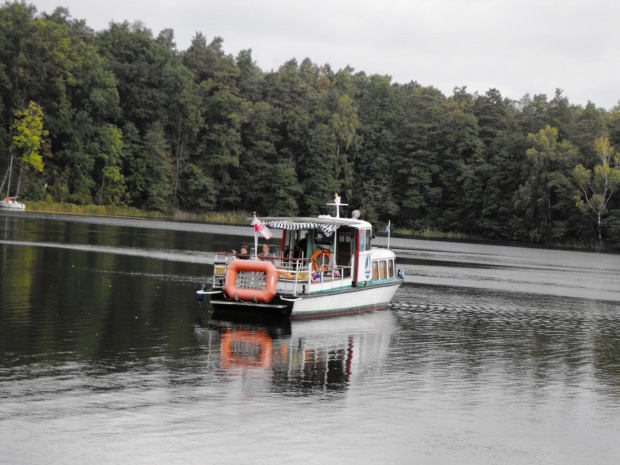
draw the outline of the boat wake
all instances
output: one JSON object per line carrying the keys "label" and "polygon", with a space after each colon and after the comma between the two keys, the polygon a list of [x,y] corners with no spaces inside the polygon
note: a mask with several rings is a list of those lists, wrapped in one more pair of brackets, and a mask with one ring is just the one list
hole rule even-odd
{"label": "boat wake", "polygon": [[471,311],[495,313],[496,312],[509,310],[505,308],[489,307],[474,305],[451,305],[427,303],[400,302],[396,301],[389,303],[390,307],[396,309],[409,310],[442,311],[452,311],[456,312]]}
{"label": "boat wake", "polygon": [[47,248],[65,249],[85,252],[110,254],[130,256],[172,261],[190,263],[213,264],[214,260],[214,253],[172,249],[151,249],[128,247],[122,247],[104,246],[84,244],[69,244],[50,242],[17,241],[9,240],[0,240],[0,244],[15,246],[42,247]]}

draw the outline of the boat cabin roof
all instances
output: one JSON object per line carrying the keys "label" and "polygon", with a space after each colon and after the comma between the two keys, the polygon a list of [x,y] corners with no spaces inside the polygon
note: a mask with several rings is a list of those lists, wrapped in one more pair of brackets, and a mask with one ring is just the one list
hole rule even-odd
{"label": "boat cabin roof", "polygon": [[264,217],[260,220],[270,228],[290,230],[309,229],[320,229],[329,236],[336,230],[342,226],[350,227],[358,229],[372,229],[371,224],[362,220],[350,218],[337,218],[329,216],[322,216],[318,217]]}

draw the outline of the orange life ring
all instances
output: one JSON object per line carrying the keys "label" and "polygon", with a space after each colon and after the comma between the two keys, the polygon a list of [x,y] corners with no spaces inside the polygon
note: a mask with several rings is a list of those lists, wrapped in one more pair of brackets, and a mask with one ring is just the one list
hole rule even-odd
{"label": "orange life ring", "polygon": [[[268,302],[272,300],[276,293],[276,288],[278,277],[278,271],[272,262],[268,261],[253,261],[249,260],[235,259],[226,268],[226,283],[223,289],[229,297],[236,300]],[[238,274],[241,271],[260,272],[265,273],[265,289],[240,288],[236,287]]]}
{"label": "orange life ring", "polygon": [[285,269],[277,269],[278,274],[288,279],[291,279],[293,276],[290,272]]}
{"label": "orange life ring", "polygon": [[[328,249],[324,249],[318,248],[313,254],[311,259],[312,263],[312,266],[315,271],[320,271],[321,266],[320,263],[322,262],[324,266],[323,267],[323,271],[327,271],[329,267],[324,264],[330,262],[331,253]],[[322,260],[320,258],[322,254],[323,256]]]}

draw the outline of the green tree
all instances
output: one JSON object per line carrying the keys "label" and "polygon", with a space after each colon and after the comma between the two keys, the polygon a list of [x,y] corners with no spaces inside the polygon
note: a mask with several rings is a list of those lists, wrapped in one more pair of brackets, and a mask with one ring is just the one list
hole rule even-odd
{"label": "green tree", "polygon": [[[335,90],[353,95],[360,124],[356,131],[359,142],[355,155],[355,183],[358,187],[353,191],[352,198],[344,200],[361,211],[368,209],[368,214],[385,222],[394,215],[394,205],[399,212],[407,196],[404,183],[408,178],[409,159],[404,159],[411,154],[408,145],[409,140],[399,139],[399,135],[409,135],[412,128],[404,116],[405,107],[411,109],[414,105],[408,105],[410,95],[406,89],[393,85],[389,76],[367,75],[363,73],[351,74],[352,70],[348,69],[334,74]],[[403,220],[403,226],[407,225],[411,216],[407,215],[407,220]],[[381,193],[372,192],[372,186],[380,189]],[[388,200],[385,204],[376,199],[381,198]],[[362,190],[358,186],[366,186]]]}
{"label": "green tree", "polygon": [[550,124],[548,111],[549,105],[546,94],[536,94],[533,98],[527,93],[518,103],[519,112],[517,118],[518,129],[521,134],[525,135],[530,134],[534,134],[543,129]]}
{"label": "green tree", "polygon": [[118,205],[124,202],[125,187],[124,178],[122,172],[122,162],[123,150],[122,131],[114,125],[109,124],[97,128],[97,132],[92,139],[91,146],[96,163],[97,171],[99,172],[100,182],[98,197],[98,204]]}
{"label": "green tree", "polygon": [[285,152],[278,153],[276,146],[278,141],[277,124],[280,112],[266,102],[259,102],[251,105],[250,113],[241,130],[242,138],[242,151],[240,155],[240,164],[239,173],[241,183],[244,187],[244,203],[243,208],[250,211],[266,212],[273,215],[294,215],[298,213],[299,207],[297,201],[301,193],[301,187],[297,176],[296,167],[290,155]]}
{"label": "green tree", "polygon": [[569,141],[558,141],[558,130],[548,126],[536,134],[528,134],[528,140],[531,146],[527,151],[528,165],[528,177],[525,183],[519,189],[516,195],[515,207],[524,215],[528,223],[529,239],[534,242],[543,242],[550,245],[554,240],[565,238],[567,223],[563,221],[566,202],[573,188],[568,176],[576,158],[577,152]]}
{"label": "green tree", "polygon": [[210,96],[205,97],[205,121],[208,131],[199,132],[198,152],[202,154],[202,159],[199,164],[215,181],[216,190],[219,194],[217,208],[225,211],[234,209],[240,206],[242,186],[235,182],[238,178],[239,158],[242,151],[241,138],[241,125],[246,121],[249,110],[248,102],[226,89],[222,89]]}
{"label": "green tree", "polygon": [[241,50],[237,56],[236,61],[239,71],[239,76],[237,80],[237,87],[239,88],[240,96],[252,102],[257,102],[261,101],[261,93],[263,86],[263,74],[259,68],[252,59],[251,50]]}
{"label": "green tree", "polygon": [[458,231],[458,230],[472,234],[477,232],[482,206],[484,188],[482,171],[486,165],[483,155],[483,145],[479,137],[480,130],[477,119],[471,110],[471,103],[462,96],[460,105],[453,101],[442,102],[437,108],[438,125],[435,133],[438,171],[434,182],[442,186],[442,196],[435,214],[437,220],[435,224],[443,230]]}
{"label": "green tree", "polygon": [[584,109],[579,108],[576,114],[575,128],[571,135],[570,141],[579,149],[584,166],[589,167],[593,166],[599,158],[595,144],[595,140],[603,134],[607,132],[605,115],[600,111],[596,107],[593,103],[589,102]]}
{"label": "green tree", "polygon": [[[470,206],[475,205],[475,196],[480,195],[479,208],[468,207],[469,214],[478,216],[469,218],[476,223],[475,232],[484,237],[499,239],[513,238],[510,226],[510,219],[513,212],[513,196],[523,178],[522,173],[525,164],[525,149],[517,145],[523,140],[516,128],[515,116],[516,112],[515,103],[502,97],[497,89],[491,89],[483,95],[474,95],[473,105],[468,102],[467,107],[472,106],[471,111],[478,120],[480,146],[479,151],[471,150],[467,170],[475,174],[467,177],[468,183],[473,189],[467,189]],[[470,133],[470,145],[476,141],[472,126]],[[466,97],[460,97],[461,101]]]}
{"label": "green tree", "polygon": [[330,113],[324,110],[314,112],[304,134],[305,144],[304,151],[297,156],[297,169],[300,174],[299,178],[302,186],[303,192],[301,203],[301,210],[313,215],[320,213],[321,209],[325,204],[327,199],[331,199],[338,190],[339,185],[336,179],[336,173],[339,168],[336,156],[336,141],[330,123]]}
{"label": "green tree", "polygon": [[577,165],[573,171],[573,176],[580,190],[575,197],[578,208],[583,214],[587,214],[596,222],[599,244],[602,244],[602,217],[608,212],[607,206],[612,196],[620,185],[620,156],[615,153],[615,149],[610,144],[608,134],[595,140],[596,152],[599,158],[599,163],[595,166],[594,171],[587,169],[581,164]]}
{"label": "green tree", "polygon": [[[208,46],[205,37],[198,33],[193,39],[189,48],[183,55],[183,62],[193,74],[195,83],[199,86],[194,101],[199,103],[192,117],[195,124],[191,125],[195,135],[195,142],[193,153],[188,157],[187,175],[179,178],[188,184],[180,194],[183,201],[189,204],[206,206],[211,204],[210,198],[215,195],[216,201],[213,207],[222,210],[232,210],[240,208],[243,201],[241,179],[243,170],[240,166],[240,158],[243,152],[242,137],[242,128],[251,110],[251,103],[241,96],[237,85],[240,80],[240,71],[232,56],[225,54],[222,46],[223,40],[217,36]],[[204,194],[202,199],[193,196]],[[212,187],[205,190],[207,184]],[[249,72],[246,68],[245,78]]]}
{"label": "green tree", "polygon": [[14,151],[21,152],[20,172],[15,196],[19,195],[22,177],[25,168],[31,168],[42,173],[44,167],[42,154],[40,152],[45,138],[49,135],[48,131],[43,129],[43,112],[41,106],[31,100],[27,109],[15,111],[15,118],[13,126],[13,142],[11,146],[11,163],[12,165]]}
{"label": "green tree", "polygon": [[172,205],[171,199],[173,194],[171,187],[173,177],[172,158],[170,153],[162,126],[158,123],[154,123],[147,132],[144,139],[144,156],[147,182],[145,188],[146,197],[143,206],[145,209],[165,212],[169,210]]}
{"label": "green tree", "polygon": [[[150,30],[140,23],[125,23],[113,24],[99,36],[101,49],[116,75],[123,114],[123,127],[135,128],[136,132],[132,131],[131,157],[127,158],[124,169],[127,178],[131,180],[129,186],[137,188],[138,192],[130,192],[130,197],[137,206],[149,205],[145,208],[169,208],[168,201],[172,197],[173,207],[189,207],[179,200],[185,198],[180,182],[188,178],[183,174],[188,162],[188,154],[195,150],[195,137],[202,123],[199,107],[202,103],[199,86],[194,81],[194,76],[183,63],[183,56],[177,52],[172,29],[164,29],[154,40]],[[164,158],[170,163],[169,154],[173,154],[174,162],[173,166],[174,182],[162,182],[159,175],[152,185],[148,177],[149,169],[152,174],[152,160],[142,159],[153,154],[168,153]],[[153,148],[155,133],[162,134],[165,140],[157,142],[158,149]],[[172,192],[168,193],[163,192],[164,186]],[[158,193],[154,196],[154,184]]]}
{"label": "green tree", "polygon": [[444,120],[446,109],[444,96],[434,88],[424,88],[417,85],[391,88],[391,98],[398,102],[393,108],[388,128],[394,139],[393,146],[385,156],[389,162],[390,175],[387,179],[395,186],[393,195],[400,208],[401,221],[404,226],[420,228],[437,227],[441,216],[447,213],[441,204],[446,186],[442,181],[442,175],[450,176],[449,172],[442,172],[443,168],[447,168],[455,160],[441,157],[446,154],[444,134],[441,127]]}
{"label": "green tree", "polygon": [[[264,92],[266,103],[270,104],[273,132],[269,140],[275,149],[274,165],[278,165],[281,172],[290,172],[290,167],[294,167],[296,177],[286,181],[287,185],[285,191],[292,195],[299,210],[303,214],[317,213],[319,206],[325,204],[325,198],[331,198],[336,190],[334,158],[336,153],[335,140],[330,125],[330,114],[325,101],[327,83],[321,70],[306,59],[300,67],[294,59],[286,62],[275,72],[268,73],[264,79]],[[287,210],[293,207],[292,203],[288,205],[280,201]]]}
{"label": "green tree", "polygon": [[[351,97],[347,93],[339,99],[337,110],[332,116],[332,127],[336,140],[336,178],[339,184],[338,191],[342,191],[344,198],[352,198],[354,174],[353,167],[355,160],[355,150],[360,141],[357,135],[357,130],[360,125],[356,108]],[[348,157],[347,154],[352,147],[352,152]]]}
{"label": "green tree", "polygon": [[[14,111],[25,107],[27,101],[35,101],[45,110],[44,123],[49,133],[49,151],[55,156],[46,161],[47,169],[42,173],[47,185],[47,194],[53,200],[70,200],[86,203],[92,198],[94,160],[89,158],[91,153],[88,148],[98,131],[92,129],[109,123],[118,115],[118,97],[113,76],[93,45],[94,35],[81,21],[71,21],[66,9],[57,9],[53,15],[36,16],[36,9],[14,2],[0,9],[0,93],[5,110],[1,123],[5,130],[0,132],[9,135]],[[43,195],[44,189],[31,189],[35,196]]]}

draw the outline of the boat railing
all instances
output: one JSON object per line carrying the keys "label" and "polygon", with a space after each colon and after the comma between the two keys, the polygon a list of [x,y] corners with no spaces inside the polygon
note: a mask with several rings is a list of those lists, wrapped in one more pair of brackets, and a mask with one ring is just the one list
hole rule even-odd
{"label": "boat railing", "polygon": [[[290,258],[282,257],[280,253],[275,256],[268,256],[258,255],[257,260],[271,261],[278,271],[278,290],[295,295],[299,293],[308,293],[312,290],[330,289],[344,286],[350,281],[352,274],[352,254],[340,253],[334,260],[333,264],[321,256],[321,261],[313,264],[312,258]],[[245,257],[240,254],[222,252],[215,255],[214,264],[213,287],[223,287],[225,283],[226,266],[235,259]],[[347,263],[345,265],[338,263]]]}
{"label": "boat railing", "polygon": [[325,261],[322,255],[322,262],[314,263],[311,258],[288,258],[278,257],[266,258],[273,260],[276,264],[279,274],[279,284],[281,281],[281,290],[288,291],[295,295],[299,293],[308,293],[312,290],[319,290],[325,288],[330,288],[343,287],[350,280],[352,267],[351,264],[352,258],[352,254],[341,254],[348,265],[341,265],[336,263],[332,263]]}

